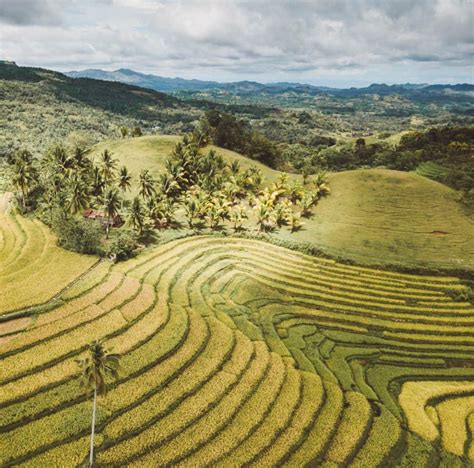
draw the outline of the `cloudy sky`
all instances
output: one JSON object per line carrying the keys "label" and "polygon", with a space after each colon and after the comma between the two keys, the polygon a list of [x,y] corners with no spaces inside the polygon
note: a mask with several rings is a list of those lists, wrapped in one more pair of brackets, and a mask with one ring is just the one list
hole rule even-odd
{"label": "cloudy sky", "polygon": [[21,65],[39,66],[64,71],[88,68],[114,69],[124,67],[164,76],[232,81],[248,79],[262,82],[295,81],[337,86],[359,86],[377,82],[393,83],[408,82],[448,83],[473,82],[474,56],[474,0],[187,0],[0,0],[0,59],[14,60]]}

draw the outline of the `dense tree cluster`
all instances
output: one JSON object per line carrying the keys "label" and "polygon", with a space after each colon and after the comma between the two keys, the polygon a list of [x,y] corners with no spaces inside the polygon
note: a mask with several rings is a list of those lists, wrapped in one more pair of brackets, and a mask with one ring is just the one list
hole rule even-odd
{"label": "dense tree cluster", "polygon": [[[262,171],[253,166],[243,169],[238,161],[227,162],[213,150],[204,153],[199,148],[207,143],[208,132],[203,129],[183,138],[165,164],[165,170],[156,178],[146,169],[141,172],[135,182],[137,195],[128,201],[126,194],[131,191],[133,180],[126,166],[119,167],[118,162],[110,151],[105,149],[96,162],[92,161],[87,152],[78,147],[71,151],[62,146],[54,146],[40,160],[27,151],[19,151],[10,159],[19,210],[23,212],[33,212],[54,229],[62,246],[79,252],[108,254],[120,259],[130,257],[138,239],[146,240],[153,238],[153,230],[179,226],[184,221],[191,229],[221,229],[225,223],[240,231],[247,219],[254,219],[260,231],[270,231],[288,224],[293,231],[301,227],[300,216],[308,217],[317,201],[329,191],[324,174],[320,174],[309,183],[307,176],[301,181],[290,182],[284,173],[276,182],[264,188]],[[118,219],[123,219],[132,231],[121,229],[108,241],[110,229]],[[94,209],[103,223],[99,223],[83,218],[83,212]]]}
{"label": "dense tree cluster", "polygon": [[240,119],[231,114],[214,109],[206,112],[205,117],[200,121],[198,126],[194,132],[197,136],[196,140],[199,145],[211,142],[218,146],[239,152],[274,168],[278,165],[280,156],[277,146],[260,132],[254,131],[247,121]]}
{"label": "dense tree cluster", "polygon": [[96,164],[91,160],[84,149],[78,147],[71,151],[62,146],[54,146],[41,158],[35,158],[26,150],[19,151],[11,157],[14,186],[17,190],[18,205],[22,212],[33,212],[44,221],[51,226],[58,236],[59,243],[66,248],[85,253],[100,253],[102,249],[101,243],[103,235],[103,230],[100,225],[83,219],[82,214],[88,208],[97,209],[104,219],[106,237],[108,237],[110,226],[118,219],[120,211],[123,206],[123,195],[131,188],[131,178],[126,167],[119,168],[117,161],[108,150],[104,151]]}
{"label": "dense tree cluster", "polygon": [[178,224],[177,217],[178,212],[191,229],[202,228],[221,229],[226,221],[236,230],[242,229],[245,221],[250,218],[252,212],[260,231],[269,231],[288,223],[294,230],[301,226],[299,219],[301,215],[309,217],[312,208],[320,197],[330,192],[323,174],[315,178],[312,184],[305,187],[299,182],[289,182],[286,175],[282,175],[278,182],[264,188],[262,171],[253,166],[243,170],[237,160],[228,163],[213,150],[203,153],[198,148],[206,143],[206,133],[196,132],[190,137],[185,137],[183,141],[177,144],[171,156],[166,162],[166,170],[155,180],[147,170],[140,173],[139,188],[139,195],[133,199],[129,210],[130,222],[140,235],[150,226],[164,228]]}
{"label": "dense tree cluster", "polygon": [[443,169],[436,177],[436,179],[462,192],[463,199],[467,201],[471,196],[474,185],[474,162],[472,156],[474,149],[474,127],[444,127],[433,128],[425,132],[410,132],[401,137],[400,142],[395,146],[381,140],[368,144],[364,138],[357,138],[355,142],[328,146],[321,146],[314,148],[299,144],[282,146],[282,165],[285,169],[308,174],[321,170],[340,171],[368,167],[385,167],[398,170],[409,171],[416,170],[422,163],[433,162],[440,164]]}

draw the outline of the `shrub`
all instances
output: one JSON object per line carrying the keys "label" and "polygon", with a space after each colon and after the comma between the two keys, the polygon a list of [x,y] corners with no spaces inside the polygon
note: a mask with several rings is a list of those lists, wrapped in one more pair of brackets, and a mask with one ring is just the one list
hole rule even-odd
{"label": "shrub", "polygon": [[103,237],[103,228],[96,222],[73,217],[66,217],[62,214],[57,214],[53,216],[52,227],[58,237],[58,242],[60,246],[66,249],[87,254],[102,254],[103,250],[101,246],[101,241]]}
{"label": "shrub", "polygon": [[122,261],[132,257],[137,246],[137,238],[135,234],[131,231],[127,230],[119,231],[118,235],[111,241],[106,250],[106,254],[110,257],[112,257],[118,261]]}

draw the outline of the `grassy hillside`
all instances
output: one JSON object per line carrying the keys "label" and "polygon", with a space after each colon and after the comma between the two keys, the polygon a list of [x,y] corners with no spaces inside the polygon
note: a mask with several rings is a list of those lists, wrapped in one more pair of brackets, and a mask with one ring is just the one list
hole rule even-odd
{"label": "grassy hillside", "polygon": [[[176,143],[180,141],[181,137],[174,135],[160,135],[158,136],[147,136],[136,138],[129,138],[121,140],[107,140],[99,143],[92,148],[91,153],[95,158],[102,153],[104,149],[109,149],[118,160],[120,164],[126,165],[135,179],[142,169],[149,169],[154,176],[164,169],[166,158],[171,154]],[[244,170],[251,166],[256,166],[261,170],[268,181],[273,181],[278,177],[279,171],[274,170],[258,162],[250,159],[236,152],[210,145],[202,150],[206,152],[211,149],[218,151],[224,158],[227,162],[238,161]]]}
{"label": "grassy hillside", "polygon": [[38,220],[33,220],[8,212],[8,194],[0,194],[0,316],[7,311],[24,308],[29,306],[46,302],[90,267],[98,260],[94,257],[76,254],[62,249],[56,246],[56,239],[47,227]]}
{"label": "grassy hillside", "polygon": [[[107,262],[99,265],[64,295],[62,305],[39,314],[29,330],[10,335],[0,352],[2,363],[0,370],[0,465],[17,465],[27,461],[30,466],[79,465],[87,457],[91,402],[85,399],[75,359],[81,357],[92,340],[104,337],[106,346],[122,354],[122,371],[105,398],[99,399],[96,458],[98,466],[212,465],[302,466],[310,462],[359,466],[463,466],[461,455],[472,458],[472,442],[466,429],[474,380],[472,304],[454,301],[451,294],[464,288],[457,278],[408,275],[343,265],[333,261],[306,256],[261,242],[200,236],[176,241],[144,252],[136,258],[112,267]],[[452,412],[453,397],[464,411]],[[432,411],[439,411],[439,420],[430,419]]]}
{"label": "grassy hillside", "polygon": [[328,253],[349,258],[360,263],[379,262],[415,266],[474,269],[474,222],[456,200],[456,193],[448,187],[415,174],[378,169],[366,170],[349,171],[330,175],[331,195],[320,201],[313,218],[309,220],[303,230],[290,236],[295,240],[306,241],[323,247]]}
{"label": "grassy hillside", "polygon": [[[281,239],[310,244],[330,254],[365,264],[391,264],[413,267],[474,269],[474,224],[457,201],[455,192],[443,185],[412,173],[377,169],[341,172],[329,175],[331,194],[319,202],[312,218],[306,220],[302,230],[291,234],[288,229],[282,229],[272,235]],[[106,148],[110,149],[122,164],[127,164],[135,177],[141,169],[148,168],[156,175],[164,166],[164,161],[179,138],[175,136],[155,136],[103,142],[93,149],[93,154],[98,154]],[[268,182],[274,181],[280,173],[232,151],[215,148],[228,161],[239,160],[244,168],[255,164],[261,168]]]}

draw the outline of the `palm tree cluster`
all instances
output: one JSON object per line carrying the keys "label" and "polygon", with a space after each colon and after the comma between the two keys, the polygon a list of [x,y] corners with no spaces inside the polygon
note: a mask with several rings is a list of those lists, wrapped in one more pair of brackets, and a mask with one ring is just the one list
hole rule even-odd
{"label": "palm tree cluster", "polygon": [[212,229],[220,229],[228,221],[236,231],[243,228],[245,220],[255,217],[259,231],[269,231],[288,225],[293,232],[301,227],[301,217],[309,217],[314,206],[322,196],[329,192],[325,174],[319,174],[304,185],[297,181],[290,181],[287,175],[283,174],[272,184],[263,188],[263,172],[254,166],[243,169],[238,161],[227,162],[213,150],[205,153],[199,150],[205,135],[197,142],[195,134],[179,142],[165,163],[165,169],[157,178],[147,169],[143,170],[136,181],[137,195],[129,202],[125,201],[126,193],[132,189],[132,178],[126,166],[120,167],[110,151],[105,149],[94,162],[83,149],[77,148],[72,152],[59,145],[53,148],[38,162],[26,151],[18,153],[14,162],[14,183],[19,192],[18,197],[25,210],[29,203],[52,223],[52,213],[58,210],[65,216],[80,214],[88,207],[102,211],[107,219],[106,234],[108,238],[111,221],[123,213],[127,222],[139,236],[153,228],[165,228],[175,225],[177,212],[184,216],[190,228],[208,227]]}
{"label": "palm tree cluster", "polygon": [[[131,187],[131,177],[126,166],[118,168],[118,162],[109,150],[105,149],[95,164],[84,149],[78,147],[71,151],[59,145],[50,149],[41,159],[37,160],[28,152],[23,150],[16,154],[13,161],[13,181],[14,185],[20,193],[21,205],[25,211],[28,208],[37,209],[51,225],[53,212],[58,212],[65,217],[82,213],[86,208],[94,208],[103,212],[109,221],[115,219],[123,206],[122,197]],[[107,236],[109,227],[109,222],[107,228]]]}
{"label": "palm tree cluster", "polygon": [[142,171],[139,178],[139,196],[132,201],[129,213],[129,223],[140,233],[149,225],[162,228],[174,224],[177,210],[182,212],[190,229],[207,226],[212,229],[220,229],[225,222],[229,221],[235,230],[241,230],[245,220],[249,218],[249,212],[253,207],[260,231],[268,231],[288,224],[293,231],[302,226],[300,216],[310,216],[312,208],[320,198],[329,191],[324,174],[320,174],[308,185],[304,186],[298,182],[289,183],[287,174],[282,174],[278,180],[269,187],[262,189],[263,173],[254,166],[243,170],[238,160],[227,163],[222,156],[211,150],[206,153],[201,153],[195,135],[185,138],[176,145],[170,158],[166,160],[164,172],[155,180],[147,169]]}
{"label": "palm tree cluster", "polygon": [[317,175],[310,186],[306,185],[302,185],[299,181],[289,182],[287,174],[282,173],[274,183],[260,192],[257,198],[251,201],[257,212],[257,223],[261,231],[270,231],[285,225],[290,226],[292,232],[300,229],[303,224],[300,217],[310,217],[312,208],[316,205],[320,198],[329,193],[329,189],[327,182],[326,175],[322,173]]}
{"label": "palm tree cluster", "polygon": [[140,233],[150,224],[160,228],[167,227],[176,223],[176,213],[179,209],[184,215],[190,228],[207,225],[212,229],[219,229],[225,220],[231,220],[235,227],[240,227],[247,214],[237,206],[245,200],[249,193],[256,195],[260,188],[263,178],[261,171],[253,167],[243,171],[237,161],[227,164],[222,156],[211,150],[207,153],[201,153],[194,137],[185,137],[175,147],[171,157],[165,161],[165,170],[156,180],[147,169],[140,173],[138,196],[132,202],[129,213],[130,224]]}

